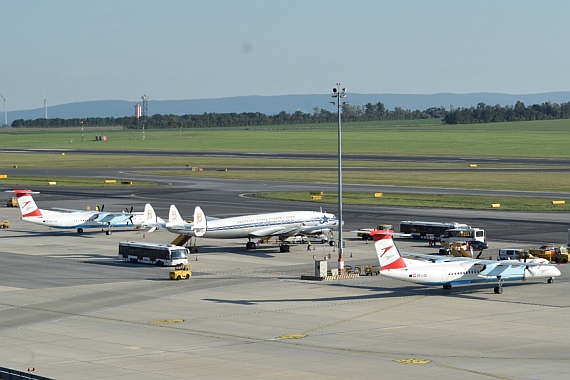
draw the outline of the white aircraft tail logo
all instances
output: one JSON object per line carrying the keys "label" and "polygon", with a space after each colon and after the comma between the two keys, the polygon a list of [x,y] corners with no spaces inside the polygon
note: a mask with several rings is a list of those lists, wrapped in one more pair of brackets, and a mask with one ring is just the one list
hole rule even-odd
{"label": "white aircraft tail logo", "polygon": [[406,265],[399,252],[392,238],[393,231],[389,230],[373,230],[370,234],[373,238],[381,269],[381,270],[392,269],[399,269],[406,268]]}
{"label": "white aircraft tail logo", "polygon": [[22,218],[42,216],[41,211],[36,204],[31,194],[34,193],[30,190],[15,190],[14,192],[17,196],[20,209],[22,214]]}
{"label": "white aircraft tail logo", "polygon": [[193,228],[196,236],[199,237],[203,236],[206,232],[207,228],[207,223],[206,218],[202,209],[198,206],[197,205],[194,211]]}
{"label": "white aircraft tail logo", "polygon": [[171,226],[177,226],[185,224],[180,214],[175,205],[171,205],[170,207],[169,214],[169,218],[168,225]]}
{"label": "white aircraft tail logo", "polygon": [[151,228],[147,231],[150,233],[150,232],[154,232],[158,227],[158,219],[156,214],[152,206],[148,203],[146,205],[145,203],[144,214],[144,220],[142,224],[142,225],[146,227],[150,227]]}

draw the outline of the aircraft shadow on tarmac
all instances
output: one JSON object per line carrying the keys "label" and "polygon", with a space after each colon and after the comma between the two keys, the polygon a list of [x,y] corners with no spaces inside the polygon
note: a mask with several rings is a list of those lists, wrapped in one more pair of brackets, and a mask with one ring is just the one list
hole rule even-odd
{"label": "aircraft shadow on tarmac", "polygon": [[[1,237],[21,237],[20,233],[24,233],[27,236],[41,236],[45,237],[54,236],[59,236],[84,238],[88,238],[90,239],[98,237],[103,237],[107,236],[104,229],[103,231],[97,229],[87,230],[79,234],[75,229],[48,229],[44,231],[32,231],[28,230],[14,229],[10,228],[10,231],[6,231],[6,233],[2,233]],[[140,231],[140,230],[131,229],[131,230],[126,229],[122,230],[112,230],[113,234],[125,232]],[[17,233],[19,234],[10,234],[11,233]]]}
{"label": "aircraft shadow on tarmac", "polygon": [[[219,303],[224,303],[246,305],[253,305],[267,303],[306,302],[329,302],[352,301],[372,300],[389,298],[442,296],[447,297],[487,301],[531,304],[535,305],[536,303],[523,302],[506,299],[504,295],[498,296],[494,294],[492,283],[463,286],[458,286],[449,290],[444,289],[437,287],[429,287],[409,285],[404,285],[401,287],[371,287],[359,285],[339,284],[330,284],[333,286],[355,288],[369,290],[373,294],[350,296],[329,297],[317,298],[290,298],[268,299],[256,299],[228,300],[216,298],[207,298],[203,300]],[[514,286],[538,285],[538,283],[519,283]],[[503,286],[508,289],[508,284]]]}
{"label": "aircraft shadow on tarmac", "polygon": [[226,246],[222,247],[218,246],[202,245],[197,246],[199,252],[192,252],[191,255],[200,254],[207,254],[211,255],[216,254],[232,254],[245,256],[252,257],[265,258],[263,257],[269,258],[277,256],[281,254],[288,254],[279,252],[279,245],[268,245],[270,244],[263,245],[253,250],[246,250],[245,245],[240,242],[233,246]]}

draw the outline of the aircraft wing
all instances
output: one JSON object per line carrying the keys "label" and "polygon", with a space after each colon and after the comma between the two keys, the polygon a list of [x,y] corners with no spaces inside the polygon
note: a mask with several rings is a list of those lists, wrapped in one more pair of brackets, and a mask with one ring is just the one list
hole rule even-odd
{"label": "aircraft wing", "polygon": [[[52,207],[51,209],[53,210],[65,212],[72,213],[83,213],[90,212],[86,210],[74,209],[60,208]],[[96,211],[93,212],[96,213]]]}
{"label": "aircraft wing", "polygon": [[433,255],[414,253],[405,253],[405,255],[411,257],[427,261],[442,263],[440,262],[467,262],[474,264],[486,265],[490,267],[502,267],[506,268],[523,266],[528,267],[544,265],[552,265],[545,260],[543,261],[528,261],[526,262],[518,260],[504,260],[500,261],[484,259],[477,259],[465,257],[456,257]]}

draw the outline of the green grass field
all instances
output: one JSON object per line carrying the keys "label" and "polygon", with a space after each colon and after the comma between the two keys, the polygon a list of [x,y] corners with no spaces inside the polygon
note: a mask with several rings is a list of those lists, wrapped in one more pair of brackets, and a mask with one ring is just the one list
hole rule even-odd
{"label": "green grass field", "polygon": [[[191,151],[337,153],[337,124],[324,124],[225,129],[197,129],[189,130],[145,131],[144,140],[142,131],[124,131],[121,127],[109,128],[84,128],[83,140],[80,129],[67,128],[63,130],[0,129],[0,148],[21,148],[56,149],[53,153],[34,154],[12,153],[0,153],[0,174],[8,174],[8,178],[0,179],[0,185],[27,184],[31,187],[39,181],[45,183],[47,178],[20,178],[17,168],[157,168],[156,174],[226,178],[307,181],[337,183],[337,171],[324,171],[317,168],[336,168],[337,160],[294,160],[211,157],[152,157],[124,155],[114,156],[96,154],[100,148],[121,151],[136,150]],[[445,126],[438,120],[416,120],[367,123],[343,123],[343,154],[372,154],[408,157],[421,155],[470,157],[467,161],[455,164],[443,163],[413,163],[397,160],[388,162],[343,160],[343,179],[345,183],[411,186],[522,190],[540,189],[546,191],[567,192],[570,187],[570,177],[566,173],[553,171],[517,172],[485,171],[480,169],[504,168],[506,166],[476,162],[479,157],[496,157],[570,158],[570,120],[566,120]],[[439,196],[434,203],[452,207],[456,204],[466,208],[488,208],[488,200],[453,199],[446,203]],[[537,203],[529,202],[525,205],[514,205],[513,209],[542,209],[549,200],[541,200]],[[93,151],[93,155],[62,154],[67,149],[84,149]],[[407,205],[428,206],[432,200],[409,199]],[[431,169],[421,171],[383,171],[382,168],[405,168]],[[395,199],[386,196],[382,201],[398,205],[404,196],[400,195]],[[107,135],[108,141],[95,141],[95,135]],[[351,167],[371,168],[370,171],[349,171]],[[71,184],[73,181],[60,178],[57,185]],[[203,167],[205,171],[193,172],[189,167]],[[160,171],[160,167],[171,167],[179,170]],[[468,162],[478,166],[466,171]],[[295,168],[312,168],[312,171],[299,171]],[[554,168],[546,162],[540,168]],[[552,211],[566,209],[563,207],[551,207]],[[462,169],[454,172],[436,169]],[[378,202],[364,197],[364,202]],[[258,170],[236,169],[253,167]],[[508,205],[507,201],[493,202]],[[484,206],[465,206],[474,203]],[[277,167],[289,170],[271,170]]]}
{"label": "green grass field", "polygon": [[[344,153],[381,154],[409,156],[420,155],[486,157],[526,157],[565,158],[570,157],[570,120],[562,120],[466,125],[443,125],[437,120],[343,124],[342,143]],[[0,148],[30,148],[85,149],[96,150],[100,148],[123,150],[135,149],[162,150],[174,150],[269,152],[304,152],[333,153],[337,151],[337,129],[335,125],[314,125],[275,126],[262,128],[210,129],[177,130],[159,131],[146,131],[144,141],[142,131],[124,131],[117,128],[106,130],[85,128],[83,142],[80,129],[49,132],[43,131],[6,129],[0,131]],[[106,135],[109,141],[95,141],[95,135]]]}

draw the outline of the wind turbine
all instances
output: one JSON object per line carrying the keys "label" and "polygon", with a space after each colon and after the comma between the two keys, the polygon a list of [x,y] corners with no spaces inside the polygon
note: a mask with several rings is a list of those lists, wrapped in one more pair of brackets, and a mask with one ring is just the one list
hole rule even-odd
{"label": "wind turbine", "polygon": [[5,98],[1,93],[0,96],[1,98],[2,96],[4,108],[4,124],[5,126],[8,125],[7,120],[7,104],[6,104],[8,99],[11,99],[11,97]]}

